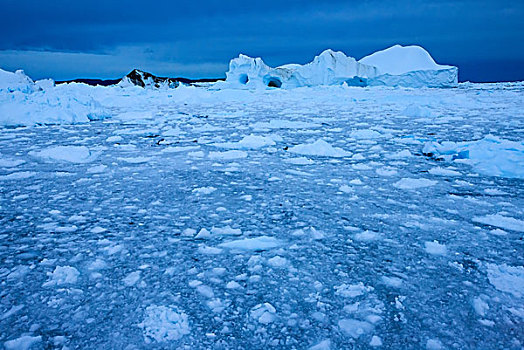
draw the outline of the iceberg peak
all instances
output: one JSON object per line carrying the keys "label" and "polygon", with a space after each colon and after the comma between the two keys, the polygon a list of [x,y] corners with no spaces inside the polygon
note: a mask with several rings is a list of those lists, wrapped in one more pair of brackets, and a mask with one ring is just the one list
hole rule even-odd
{"label": "iceberg peak", "polygon": [[424,48],[415,45],[407,46],[398,45],[398,44],[380,51],[378,51],[359,60],[360,63],[376,66],[381,74],[401,75],[411,71],[449,69],[451,66],[437,64],[428,52]]}
{"label": "iceberg peak", "polygon": [[38,89],[32,79],[27,76],[23,70],[16,70],[14,73],[0,69],[0,91],[4,90],[8,92],[20,91],[24,93],[28,93],[33,92]]}

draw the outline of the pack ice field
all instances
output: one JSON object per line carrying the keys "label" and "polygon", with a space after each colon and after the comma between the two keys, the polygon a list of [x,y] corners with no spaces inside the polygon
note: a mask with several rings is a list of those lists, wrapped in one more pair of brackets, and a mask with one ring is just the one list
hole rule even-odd
{"label": "pack ice field", "polygon": [[17,88],[0,90],[0,187],[0,340],[6,349],[258,349],[262,348],[309,349],[521,349],[524,344],[524,148],[523,137],[524,83],[473,84],[464,82],[452,88],[329,85],[250,89],[213,88],[213,84],[170,88],[143,88],[128,84],[107,87],[28,81],[20,71],[9,78],[18,82]]}

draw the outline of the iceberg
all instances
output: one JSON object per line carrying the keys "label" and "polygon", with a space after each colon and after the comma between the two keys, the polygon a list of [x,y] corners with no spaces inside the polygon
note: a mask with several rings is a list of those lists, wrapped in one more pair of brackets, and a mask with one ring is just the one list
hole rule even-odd
{"label": "iceberg", "polygon": [[93,98],[82,93],[75,84],[55,86],[55,82],[49,79],[35,82],[21,70],[14,72],[5,71],[0,69],[0,125],[7,126],[29,126],[41,124],[81,123],[105,118],[108,114]]}
{"label": "iceberg", "polygon": [[329,85],[339,85],[345,82],[349,85],[355,85],[364,86],[368,77],[374,77],[377,73],[376,68],[358,62],[352,57],[348,57],[343,52],[327,49],[314,58],[312,62],[304,65],[294,64],[288,64],[274,68],[265,64],[261,58],[253,58],[242,54],[230,61],[229,70],[226,74],[226,81],[216,83],[214,87],[245,88],[264,88],[268,87],[279,88],[292,88],[308,86]]}
{"label": "iceberg", "polygon": [[458,68],[454,66],[444,65],[437,64],[426,50],[419,46],[407,46],[395,45],[384,50],[376,52],[359,60],[359,63],[375,67],[379,74],[368,81],[369,85],[401,86],[408,87],[450,87],[455,86],[458,82]]}
{"label": "iceberg", "polygon": [[363,86],[376,86],[383,85],[387,86],[418,87],[448,87],[455,86],[458,82],[458,67],[437,64],[426,50],[419,46],[405,46],[397,45],[365,57],[358,61],[340,51],[326,50],[314,58],[312,62],[304,65],[294,64],[288,64],[273,68],[264,63],[261,57],[253,58],[242,54],[230,61],[229,68],[224,82],[220,81],[214,85],[214,89],[229,88],[245,89],[268,88],[281,88],[285,89],[310,86],[334,85]]}

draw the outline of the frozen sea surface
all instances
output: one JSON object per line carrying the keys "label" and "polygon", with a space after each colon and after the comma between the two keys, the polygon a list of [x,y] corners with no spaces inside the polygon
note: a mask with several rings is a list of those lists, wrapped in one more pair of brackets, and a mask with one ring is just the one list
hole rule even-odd
{"label": "frozen sea surface", "polygon": [[[56,125],[2,129],[0,140],[0,342],[6,349],[154,349],[158,348],[225,349],[285,348],[290,349],[356,349],[379,348],[412,349],[521,349],[524,345],[524,185],[522,163],[524,92],[522,85],[463,85],[457,89],[383,89],[323,88],[257,92],[149,91],[102,88],[83,89],[113,114],[113,118],[76,125]],[[461,149],[452,155],[422,154],[426,144],[477,142],[487,136],[512,143],[509,159],[503,159],[504,172],[488,175],[489,167],[471,164]],[[491,148],[487,161],[498,161]]]}

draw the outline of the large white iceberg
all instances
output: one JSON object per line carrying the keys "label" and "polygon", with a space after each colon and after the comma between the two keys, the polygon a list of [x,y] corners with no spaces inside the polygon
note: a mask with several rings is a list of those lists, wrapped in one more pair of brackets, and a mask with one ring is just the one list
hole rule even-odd
{"label": "large white iceberg", "polygon": [[384,50],[376,52],[359,60],[359,63],[375,67],[378,74],[367,82],[371,85],[402,86],[409,87],[450,87],[458,84],[458,68],[453,66],[437,64],[426,50],[419,46],[406,46],[396,45]]}
{"label": "large white iceberg", "polygon": [[242,54],[237,58],[231,59],[225,82],[217,82],[214,88],[264,88],[268,87],[285,88],[293,88],[307,86],[332,85],[339,85],[345,83],[350,86],[384,85],[389,86],[420,87],[445,87],[454,86],[458,81],[458,67],[437,65],[427,51],[418,46],[405,46],[396,45],[385,50],[377,52],[358,61],[352,57],[346,56],[343,52],[330,50],[326,50],[319,55],[315,57],[313,61],[305,65],[289,64],[273,68],[265,64],[261,58],[252,58]]}

